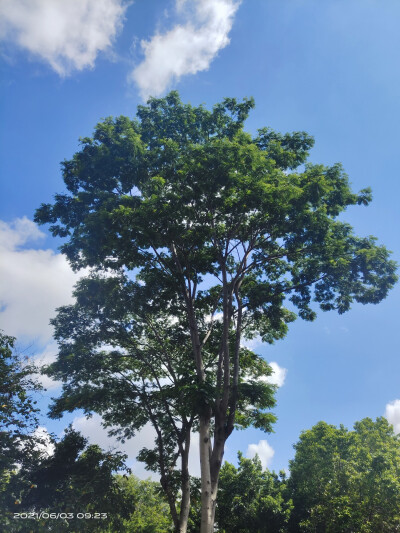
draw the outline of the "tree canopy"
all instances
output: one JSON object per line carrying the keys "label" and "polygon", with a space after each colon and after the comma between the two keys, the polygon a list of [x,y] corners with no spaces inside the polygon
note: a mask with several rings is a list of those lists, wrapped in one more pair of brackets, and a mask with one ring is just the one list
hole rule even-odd
{"label": "tree canopy", "polygon": [[261,462],[257,456],[252,459],[247,459],[239,452],[238,459],[238,468],[229,463],[225,463],[221,469],[216,514],[216,521],[220,532],[239,533],[283,533],[287,530],[287,526],[292,508],[292,500],[287,498],[287,482],[285,473],[281,472],[279,476],[267,469],[263,470]]}
{"label": "tree canopy", "polygon": [[400,526],[400,437],[393,432],[393,428],[385,418],[378,418],[375,422],[368,417],[356,423],[352,432],[342,426],[337,427],[320,422],[311,429],[302,433],[298,442],[295,446],[296,456],[290,463],[290,477],[289,481],[290,495],[293,499],[294,509],[292,514],[290,532],[350,533],[354,531],[369,533],[379,532],[386,533],[397,531]]}
{"label": "tree canopy", "polygon": [[[185,344],[197,392],[196,409],[200,439],[202,517],[200,533],[210,533],[213,527],[218,480],[226,441],[240,418],[240,403],[244,393],[260,397],[260,381],[249,380],[241,370],[242,339],[260,335],[264,343],[283,338],[296,316],[293,309],[305,320],[314,320],[317,308],[347,312],[353,302],[379,303],[396,281],[395,264],[384,246],[378,245],[374,237],[358,237],[340,216],[351,205],[367,205],[372,197],[368,188],[354,194],[340,163],[330,167],[306,162],[314,140],[304,132],[281,135],[268,128],[260,129],[255,136],[244,131],[244,124],[254,100],[226,98],[211,110],[182,103],[176,91],[163,98],[149,100],[147,105],[138,107],[137,119],[108,118],[96,126],[93,137],[81,138],[81,149],[62,166],[67,193],[55,195],[54,204],[43,204],[36,212],[36,222],[49,223],[53,234],[67,239],[61,248],[75,270],[87,267],[136,279],[143,287],[141,316],[167,316],[182,326],[189,341]],[[176,527],[185,532],[188,513]],[[258,425],[270,429],[270,420],[268,416]],[[137,339],[137,331],[127,325],[132,339]],[[62,346],[69,342],[69,333],[61,342]]]}

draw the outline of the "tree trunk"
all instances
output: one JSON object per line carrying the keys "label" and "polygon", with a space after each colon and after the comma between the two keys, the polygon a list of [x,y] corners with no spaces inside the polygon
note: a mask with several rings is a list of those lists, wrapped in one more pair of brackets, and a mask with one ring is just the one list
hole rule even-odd
{"label": "tree trunk", "polygon": [[210,416],[200,416],[200,441],[199,445],[200,449],[201,481],[201,524],[200,533],[213,533],[214,526],[213,519],[214,514],[213,509],[215,498],[212,491],[211,474],[211,460],[210,423]]}
{"label": "tree trunk", "polygon": [[167,483],[163,477],[162,475],[161,478],[160,482],[163,490],[166,495],[171,515],[174,525],[175,531],[179,531],[179,518],[176,510],[175,501],[174,495],[172,493]]}
{"label": "tree trunk", "polygon": [[211,527],[210,531],[213,532],[214,530],[215,517],[216,505],[217,496],[218,486],[218,479],[216,483],[212,483],[212,495],[213,493],[212,501],[212,512],[211,523]]}
{"label": "tree trunk", "polygon": [[190,445],[190,426],[186,433],[186,439],[183,453],[181,459],[181,487],[182,493],[181,506],[179,518],[179,522],[178,533],[186,533],[188,523],[190,507],[190,478],[188,466],[188,461]]}

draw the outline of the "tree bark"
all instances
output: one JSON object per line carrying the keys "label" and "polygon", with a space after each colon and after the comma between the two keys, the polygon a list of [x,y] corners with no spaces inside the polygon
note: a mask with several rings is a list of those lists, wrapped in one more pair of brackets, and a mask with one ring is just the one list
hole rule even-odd
{"label": "tree bark", "polygon": [[200,452],[201,480],[201,524],[200,533],[213,533],[213,507],[216,497],[213,493],[212,489],[211,472],[211,466],[210,462],[211,456],[210,425],[210,416],[202,415],[200,418],[200,444],[199,442]]}
{"label": "tree bark", "polygon": [[182,491],[181,506],[179,518],[179,524],[178,533],[186,533],[188,523],[190,507],[190,477],[189,472],[188,463],[190,444],[190,426],[186,432],[185,439],[185,443],[181,459],[181,489]]}

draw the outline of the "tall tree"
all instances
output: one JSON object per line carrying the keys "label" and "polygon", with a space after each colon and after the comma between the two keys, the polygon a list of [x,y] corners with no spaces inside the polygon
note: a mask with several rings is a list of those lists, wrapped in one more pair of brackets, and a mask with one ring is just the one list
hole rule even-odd
{"label": "tall tree", "polygon": [[[149,300],[154,308],[184,317],[184,323],[191,340],[191,361],[197,378],[202,496],[202,516],[201,533],[212,533],[218,481],[226,441],[234,429],[241,387],[247,383],[240,380],[240,348],[243,336],[259,335],[267,343],[283,337],[294,314],[284,307],[288,298],[303,319],[312,320],[316,315],[312,299],[324,310],[347,311],[353,302],[377,303],[383,299],[396,280],[394,262],[389,260],[389,252],[372,237],[360,238],[338,217],[348,206],[369,203],[371,196],[368,188],[356,194],[351,191],[347,177],[340,165],[329,166],[305,164],[314,140],[304,132],[282,135],[265,128],[254,137],[243,131],[244,122],[255,102],[246,99],[241,103],[229,97],[209,110],[182,104],[177,93],[172,91],[165,99],[150,99],[147,106],[139,106],[136,121],[126,118],[108,119],[97,125],[93,138],[83,138],[81,150],[63,164],[63,174],[68,193],[56,195],[54,205],[44,204],[36,213],[36,222],[51,223],[52,234],[68,238],[62,249],[75,269],[86,267],[137,272],[149,291]],[[217,312],[222,315],[215,387],[207,387],[209,372],[204,360]],[[200,325],[205,315],[210,317],[208,330],[203,336]]]}

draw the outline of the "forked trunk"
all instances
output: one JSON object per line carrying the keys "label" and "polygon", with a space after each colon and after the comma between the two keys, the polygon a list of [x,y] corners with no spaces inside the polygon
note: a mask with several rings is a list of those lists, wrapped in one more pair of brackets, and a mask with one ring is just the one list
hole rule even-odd
{"label": "forked trunk", "polygon": [[201,526],[200,533],[213,533],[214,529],[215,515],[219,476],[224,450],[225,439],[221,438],[220,434],[223,428],[217,428],[214,437],[214,445],[212,450],[210,442],[210,418],[200,418],[200,452],[201,474]]}

